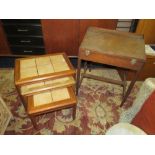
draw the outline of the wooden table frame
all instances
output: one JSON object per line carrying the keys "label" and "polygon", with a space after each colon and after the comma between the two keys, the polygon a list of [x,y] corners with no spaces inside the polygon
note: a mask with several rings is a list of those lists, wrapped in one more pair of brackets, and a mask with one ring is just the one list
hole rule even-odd
{"label": "wooden table frame", "polygon": [[27,112],[32,122],[34,127],[37,129],[36,116],[38,116],[49,113],[54,112],[65,109],[70,108],[72,108],[73,112],[72,110],[72,116],[73,120],[75,119],[76,115],[77,100],[72,87],[67,87],[68,91],[70,95],[70,97],[71,98],[60,101],[58,101],[56,102],[43,105],[42,106],[34,107],[33,98],[33,96],[28,96],[27,99],[27,104],[28,102],[27,108]]}
{"label": "wooden table frame", "polygon": [[23,60],[29,59],[29,58],[25,58],[16,59],[15,66],[15,72],[14,76],[16,89],[25,108],[32,122],[34,127],[37,129],[37,125],[35,120],[35,116],[44,114],[50,112],[61,110],[67,108],[73,108],[73,119],[75,119],[76,111],[76,106],[77,102],[74,91],[72,90],[75,90],[75,82],[67,85],[60,86],[60,88],[67,88],[71,98],[67,100],[63,100],[55,103],[51,105],[52,104],[50,104],[43,106],[35,108],[33,108],[33,113],[29,108],[33,106],[32,97],[33,95],[46,91],[54,89],[56,89],[57,88],[52,88],[52,86],[47,87],[43,88],[40,88],[34,92],[23,95],[21,93],[21,87],[27,85],[50,80],[53,80],[65,77],[69,77],[69,76],[73,77],[74,80],[75,78],[75,74],[76,72],[74,68],[70,62],[66,54],[64,53],[54,53],[56,54],[51,54],[40,56],[36,56],[30,57],[30,59],[32,58],[46,57],[50,56],[63,55],[64,59],[65,59],[67,64],[69,68],[69,70],[66,70],[58,72],[50,73],[43,75],[39,75],[31,77],[26,77],[28,78],[21,79],[20,74],[20,61]]}
{"label": "wooden table frame", "polygon": [[[84,60],[79,57],[78,60],[78,65],[76,81],[77,81],[76,86],[76,93],[78,96],[78,91],[84,77],[85,78],[89,78],[102,81],[107,82],[114,84],[121,85],[123,88],[122,101],[120,106],[122,107],[124,102],[125,102],[131,91],[135,83],[140,72],[143,67],[144,63],[142,63],[140,67],[138,68],[140,69],[134,70],[133,69],[133,74],[135,75],[133,79],[131,81],[129,86],[127,90],[126,89],[127,84],[126,77],[126,71],[128,71],[124,69],[129,69],[125,67],[120,69],[120,68],[118,69],[122,71],[121,76],[122,81],[115,80],[106,78],[105,77],[101,77],[89,74],[86,74],[87,69],[88,69],[87,65],[87,61],[85,60],[86,61],[84,67],[84,72],[82,75],[81,72],[81,61]],[[114,66],[117,67],[117,64]],[[80,74],[81,74],[81,78],[80,79]],[[103,64],[105,64],[104,62]]]}
{"label": "wooden table frame", "polygon": [[[144,40],[142,35],[138,35],[131,33],[117,31],[113,30],[109,30],[95,27],[89,27],[79,48],[78,60],[78,64],[76,80],[77,80],[76,87],[76,93],[78,96],[78,91],[81,84],[83,78],[90,78],[119,85],[123,86],[123,98],[120,106],[122,107],[124,102],[125,102],[131,91],[136,81],[139,74],[145,63],[146,59],[145,51]],[[104,77],[100,77],[86,73],[86,71],[88,67],[87,62],[98,63],[113,66],[119,69],[121,74],[121,81],[110,79]],[[126,89],[127,82],[126,81],[126,74],[129,69],[133,72],[134,76],[130,83],[130,84],[127,90]],[[84,67],[84,72],[82,75],[81,72],[81,62],[85,60]],[[80,79],[80,74],[81,74],[81,78]]]}

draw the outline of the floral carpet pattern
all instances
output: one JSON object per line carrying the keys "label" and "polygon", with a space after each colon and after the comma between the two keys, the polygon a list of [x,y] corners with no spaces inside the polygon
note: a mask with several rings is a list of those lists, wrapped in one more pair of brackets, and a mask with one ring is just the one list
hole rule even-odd
{"label": "floral carpet pattern", "polygon": [[[136,97],[137,92],[138,92],[142,82],[136,82],[136,83],[130,95],[122,108],[119,107],[122,97],[122,87],[116,85],[94,80],[90,79],[84,79],[80,88],[79,93],[77,107],[76,119],[72,121],[72,109],[66,109],[61,111],[50,113],[43,115],[37,117],[38,130],[34,129],[32,125],[31,121],[28,116],[16,91],[14,83],[14,69],[0,69],[0,93],[12,113],[13,118],[10,122],[5,132],[6,135],[51,135],[87,135],[94,134],[96,135],[105,134],[108,128],[117,123],[122,111],[127,109],[132,106],[133,102]],[[90,73],[101,76],[103,75],[108,77],[112,77],[114,79],[119,79],[119,76],[116,70],[108,69],[109,70],[103,69],[93,69]]]}

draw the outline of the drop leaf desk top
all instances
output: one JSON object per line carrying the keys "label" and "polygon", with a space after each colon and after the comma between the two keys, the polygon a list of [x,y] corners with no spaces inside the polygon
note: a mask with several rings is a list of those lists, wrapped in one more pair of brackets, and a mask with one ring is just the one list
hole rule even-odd
{"label": "drop leaf desk top", "polygon": [[[123,87],[123,97],[121,105],[122,106],[124,102],[125,102],[133,87],[138,75],[144,64],[146,60],[145,51],[145,45],[144,41],[143,36],[127,32],[123,32],[114,30],[110,30],[96,27],[89,27],[83,39],[79,48],[78,62],[77,81],[76,93],[78,94],[78,88],[79,88],[83,78],[91,78],[120,85]],[[103,78],[89,74],[86,74],[87,66],[87,61],[99,63],[117,67],[123,71],[121,75],[121,77],[122,81],[117,81],[115,80],[102,77]],[[129,70],[128,69],[133,71],[135,75],[130,84],[126,92],[125,93],[126,85],[126,74],[125,70]],[[85,59],[85,64],[84,71],[80,79],[81,61]]]}

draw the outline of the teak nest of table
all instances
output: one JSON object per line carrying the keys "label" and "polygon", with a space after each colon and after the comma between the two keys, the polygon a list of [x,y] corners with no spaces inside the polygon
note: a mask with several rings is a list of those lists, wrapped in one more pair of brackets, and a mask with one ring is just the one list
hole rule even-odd
{"label": "teak nest of table", "polygon": [[76,97],[74,91],[75,84],[75,80],[74,78],[76,73],[66,54],[64,53],[55,53],[57,54],[46,55],[27,58],[16,59],[15,66],[15,84],[18,92],[31,119],[35,127],[37,126],[34,117],[41,114],[46,114],[44,113],[60,110],[66,108],[73,107],[73,119],[75,118],[76,112]]}

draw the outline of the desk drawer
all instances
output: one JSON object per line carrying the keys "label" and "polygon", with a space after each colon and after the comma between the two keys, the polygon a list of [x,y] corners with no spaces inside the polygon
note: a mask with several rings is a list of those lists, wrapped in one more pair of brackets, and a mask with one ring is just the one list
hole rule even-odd
{"label": "desk drawer", "polygon": [[5,32],[6,32],[8,36],[11,35],[31,35],[29,36],[38,35],[42,35],[42,30],[40,24],[39,26],[29,25],[4,25]]}
{"label": "desk drawer", "polygon": [[103,64],[119,67],[129,69],[135,70],[139,70],[143,64],[145,62],[135,59],[133,59],[125,57],[120,57],[106,54],[98,52],[86,50],[81,49],[79,52],[79,58],[84,59],[82,60],[90,61]]}
{"label": "desk drawer", "polygon": [[45,54],[45,50],[44,47],[33,47],[19,46],[11,46],[12,53],[18,55],[36,55]]}
{"label": "desk drawer", "polygon": [[27,36],[21,37],[16,36],[18,37],[8,37],[8,40],[11,45],[23,45],[36,46],[34,45],[43,46],[44,45],[43,40],[43,38],[41,37],[31,37]]}

